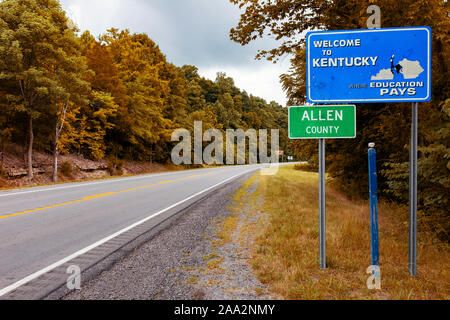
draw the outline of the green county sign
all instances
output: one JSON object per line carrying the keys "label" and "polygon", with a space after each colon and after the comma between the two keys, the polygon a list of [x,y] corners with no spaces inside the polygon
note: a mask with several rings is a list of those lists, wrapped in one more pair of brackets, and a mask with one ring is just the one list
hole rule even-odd
{"label": "green county sign", "polygon": [[328,105],[326,106],[311,106],[289,107],[289,139],[331,139],[356,138],[356,107],[353,105]]}

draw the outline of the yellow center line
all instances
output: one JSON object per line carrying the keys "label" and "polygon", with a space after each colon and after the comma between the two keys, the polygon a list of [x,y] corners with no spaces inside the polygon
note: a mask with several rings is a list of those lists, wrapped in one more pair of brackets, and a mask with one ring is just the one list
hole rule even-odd
{"label": "yellow center line", "polygon": [[16,216],[24,214],[31,213],[47,209],[49,209],[61,206],[73,204],[78,202],[85,201],[83,200],[76,200],[74,201],[68,202],[54,205],[36,209],[26,211],[12,214],[1,216],[0,215],[0,219]]}
{"label": "yellow center line", "polygon": [[111,192],[100,194],[90,196],[77,200],[63,203],[44,207],[40,208],[11,214],[0,216],[0,219],[3,219],[20,215],[32,213],[44,210],[58,207],[62,206],[69,205],[85,201],[96,199],[107,196],[133,191],[151,187],[164,184],[186,180],[191,178],[198,177],[222,172],[225,170],[221,170],[216,172],[211,172],[203,174],[193,175],[188,177],[171,180],[163,181],[148,185],[127,189],[115,192]]}
{"label": "yellow center line", "polygon": [[116,192],[110,192],[108,193],[100,194],[87,197],[84,198],[80,201],[84,201],[98,198],[114,194],[118,193]]}

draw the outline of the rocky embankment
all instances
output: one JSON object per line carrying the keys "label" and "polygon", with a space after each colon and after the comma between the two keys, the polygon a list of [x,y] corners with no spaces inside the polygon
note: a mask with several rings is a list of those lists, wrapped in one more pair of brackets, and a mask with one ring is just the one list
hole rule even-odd
{"label": "rocky embankment", "polygon": [[[102,178],[117,175],[127,175],[147,173],[158,171],[165,171],[170,169],[166,166],[154,163],[141,163],[129,161],[120,162],[119,166],[107,159],[96,161],[87,159],[82,155],[71,154],[67,155],[60,155],[58,160],[59,166],[59,181],[73,181],[97,178]],[[52,182],[53,161],[53,155],[35,151],[33,154],[33,167],[34,177],[32,182],[28,181],[24,148],[17,145],[10,145],[4,152],[0,152],[0,188],[15,187],[44,184]],[[67,170],[60,170],[65,165]]]}

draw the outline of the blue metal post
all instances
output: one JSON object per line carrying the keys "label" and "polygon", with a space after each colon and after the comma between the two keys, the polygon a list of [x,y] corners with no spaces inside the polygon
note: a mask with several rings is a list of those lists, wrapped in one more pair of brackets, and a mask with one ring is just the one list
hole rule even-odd
{"label": "blue metal post", "polygon": [[378,222],[377,199],[377,178],[376,159],[376,155],[375,144],[372,143],[368,145],[370,147],[368,155],[369,161],[369,173],[370,195],[370,214],[371,236],[371,245],[372,265],[374,266],[379,265],[379,245]]}

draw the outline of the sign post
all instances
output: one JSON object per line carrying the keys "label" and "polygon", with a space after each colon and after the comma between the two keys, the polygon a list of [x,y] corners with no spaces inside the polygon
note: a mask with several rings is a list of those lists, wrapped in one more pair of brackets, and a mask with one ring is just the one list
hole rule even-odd
{"label": "sign post", "polygon": [[325,139],[319,139],[319,259],[320,267],[322,270],[327,268],[326,257],[326,202],[325,179]]}
{"label": "sign post", "polygon": [[330,105],[326,106],[313,106],[289,107],[289,139],[319,139],[319,261],[321,269],[327,269],[326,258],[326,203],[325,180],[326,175],[325,170],[326,165],[325,162],[325,139],[332,139],[356,138],[356,107],[353,105],[337,105],[335,106]]}
{"label": "sign post", "polygon": [[409,218],[409,261],[408,268],[411,275],[415,277],[417,276],[417,183],[418,161],[417,157],[418,149],[418,103],[412,103],[412,119],[411,132],[410,155],[410,187],[409,185],[410,193]]}
{"label": "sign post", "polygon": [[[307,102],[312,103],[370,103],[413,102],[412,114],[410,158],[409,252],[409,271],[412,276],[417,276],[417,144],[418,102],[431,101],[431,27],[409,27],[407,28],[392,28],[357,30],[329,31],[314,31],[306,34],[307,57]],[[381,26],[381,21],[375,27]]]}
{"label": "sign post", "polygon": [[374,142],[369,144],[368,158],[369,170],[370,204],[370,214],[371,236],[371,246],[372,266],[379,266],[379,243],[378,224],[377,187],[377,180],[376,157],[376,151]]}

